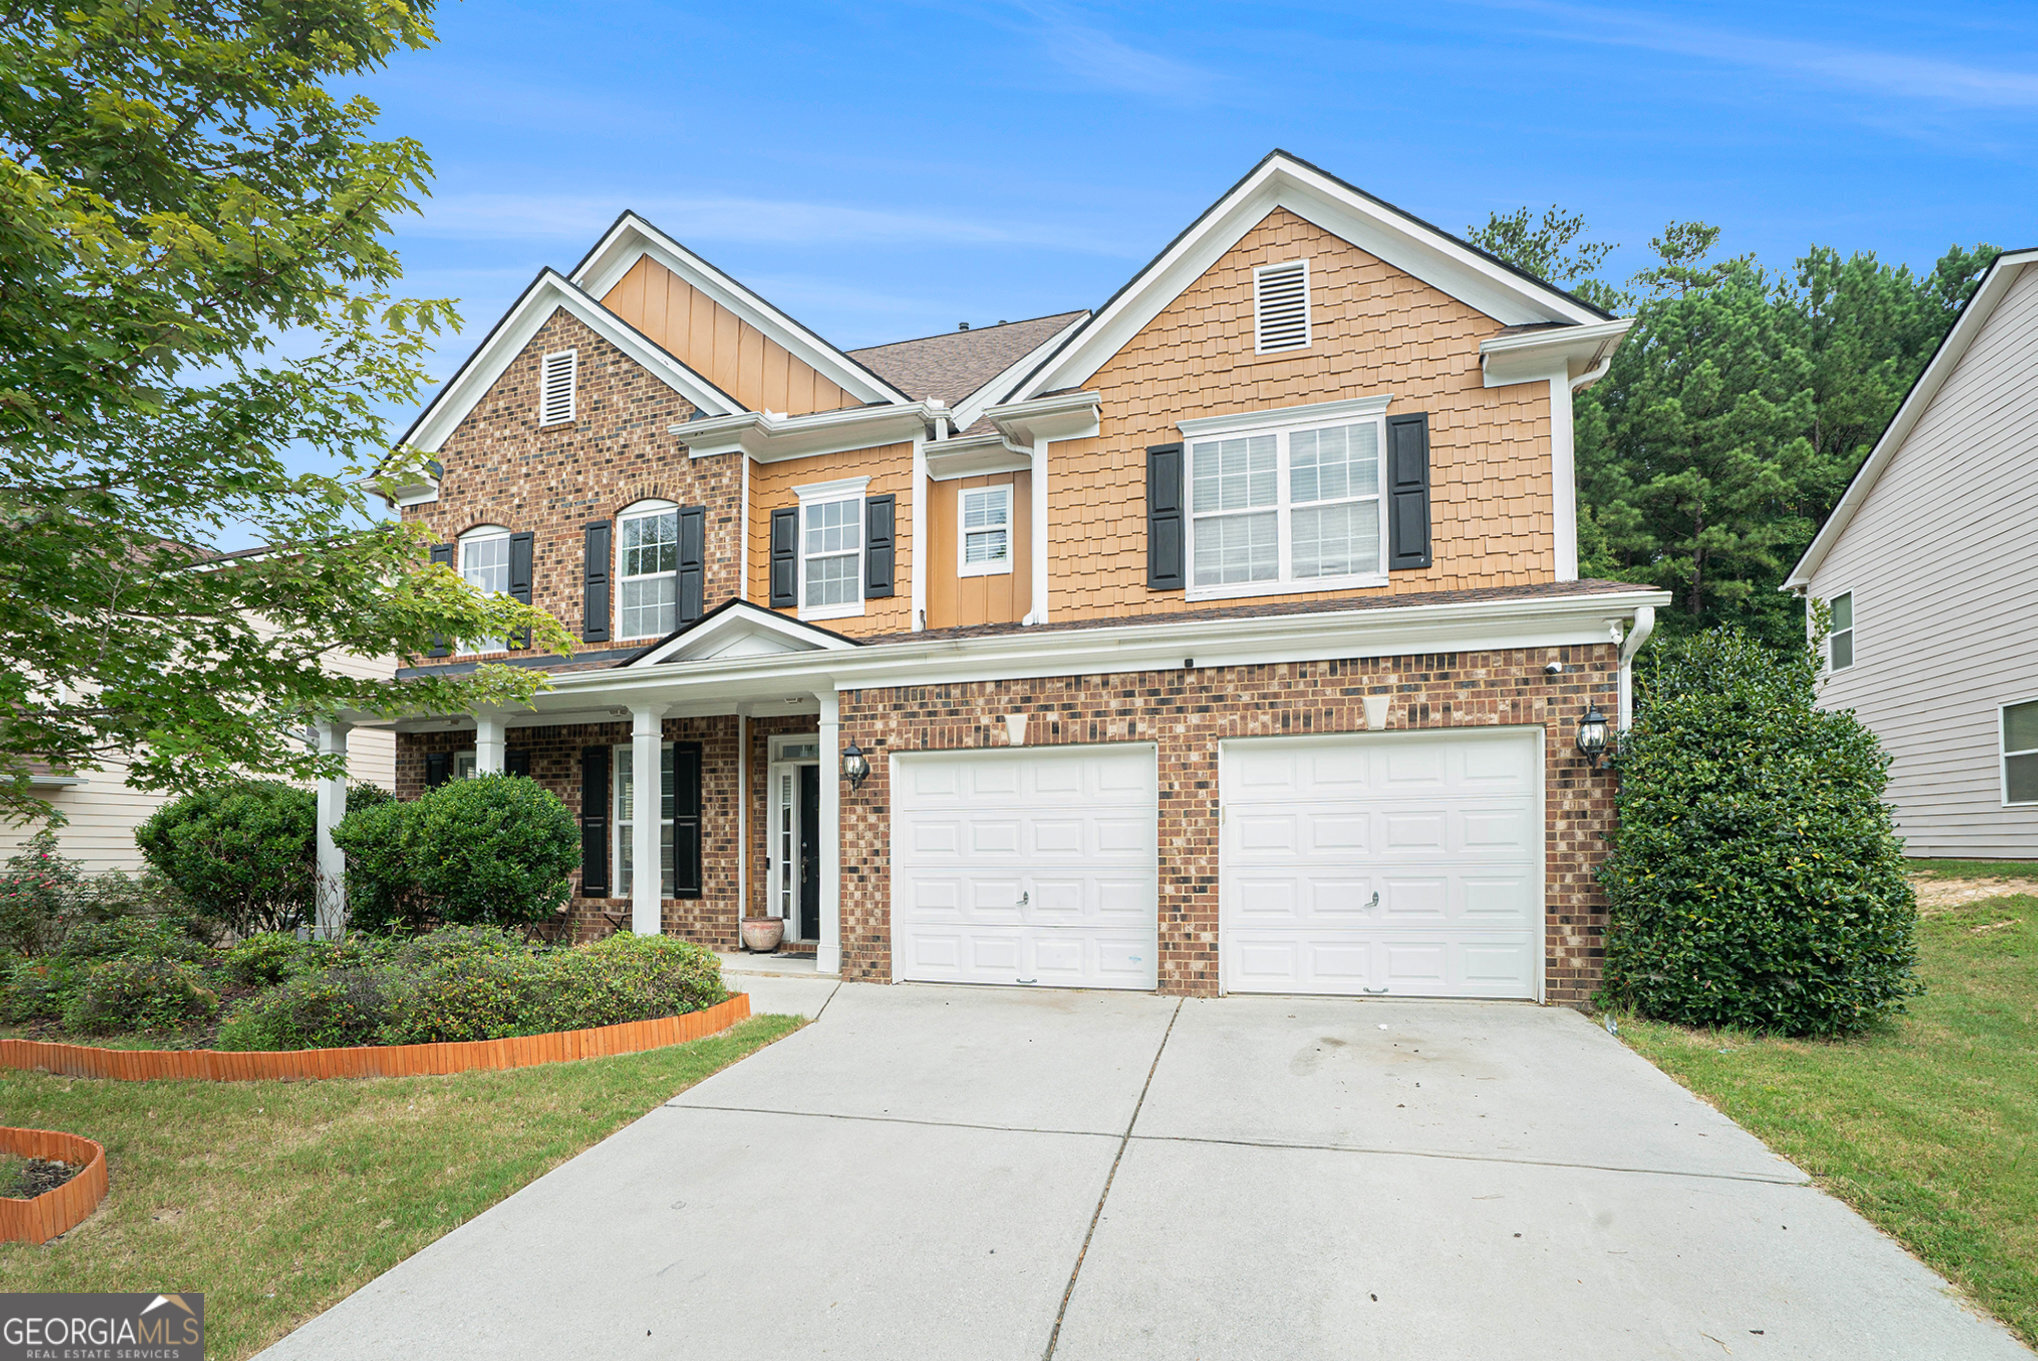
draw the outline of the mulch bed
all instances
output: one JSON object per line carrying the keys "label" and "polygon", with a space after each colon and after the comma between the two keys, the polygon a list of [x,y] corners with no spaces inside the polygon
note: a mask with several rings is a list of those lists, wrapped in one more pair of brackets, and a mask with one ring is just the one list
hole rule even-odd
{"label": "mulch bed", "polygon": [[32,1158],[23,1160],[14,1186],[6,1188],[4,1193],[19,1199],[31,1199],[61,1187],[82,1171],[82,1167],[51,1159]]}

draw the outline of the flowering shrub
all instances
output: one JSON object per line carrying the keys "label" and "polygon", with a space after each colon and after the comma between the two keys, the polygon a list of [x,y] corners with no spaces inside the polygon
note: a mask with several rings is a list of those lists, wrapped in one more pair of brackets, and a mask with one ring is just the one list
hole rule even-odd
{"label": "flowering shrub", "polygon": [[0,871],[0,950],[27,955],[45,954],[61,944],[70,919],[84,892],[84,878],[77,863],[60,856],[55,831],[46,827],[38,831]]}
{"label": "flowering shrub", "polygon": [[161,958],[117,958],[92,966],[75,995],[63,1009],[65,1028],[82,1036],[176,1031],[213,1019],[220,1008],[217,994],[204,987],[201,973],[189,963]]}
{"label": "flowering shrub", "polygon": [[538,957],[526,952],[514,954],[472,954],[451,957],[412,973],[401,974],[392,990],[390,1013],[383,1032],[383,1042],[395,1044],[480,1040],[543,1032],[552,1028],[547,1015],[548,972]]}
{"label": "flowering shrub", "polygon": [[548,1005],[552,1029],[584,1028],[701,1010],[727,1000],[718,958],[704,947],[668,937],[619,933],[597,942],[557,952],[550,957]]}
{"label": "flowering shrub", "polygon": [[342,1047],[377,1043],[389,1012],[387,979],[381,970],[346,967],[294,977],[242,1004],[224,1021],[213,1047],[239,1051]]}

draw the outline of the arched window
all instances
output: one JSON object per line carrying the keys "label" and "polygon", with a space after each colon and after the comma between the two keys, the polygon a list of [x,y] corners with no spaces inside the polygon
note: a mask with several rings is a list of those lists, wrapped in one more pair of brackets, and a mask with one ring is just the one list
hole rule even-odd
{"label": "arched window", "polygon": [[676,628],[677,616],[679,533],[677,504],[662,499],[643,499],[624,510],[618,518],[619,639],[659,638]]}
{"label": "arched window", "polygon": [[[477,591],[486,594],[509,594],[511,532],[503,526],[483,525],[469,529],[458,539],[458,569],[463,579]],[[467,640],[463,649],[474,652],[505,651],[509,645],[505,638]]]}

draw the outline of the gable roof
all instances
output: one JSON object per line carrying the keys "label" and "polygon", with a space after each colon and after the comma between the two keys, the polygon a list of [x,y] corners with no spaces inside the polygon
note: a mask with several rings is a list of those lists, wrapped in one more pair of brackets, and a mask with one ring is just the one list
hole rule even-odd
{"label": "gable roof", "polygon": [[1156,256],[1013,390],[1020,399],[1085,383],[1104,363],[1274,209],[1284,208],[1508,326],[1581,325],[1610,320],[1610,315],[1537,277],[1278,148],[1260,162]]}
{"label": "gable roof", "polygon": [[618,668],[637,668],[667,663],[819,651],[839,651],[860,645],[851,638],[764,608],[739,597],[733,597],[701,617],[614,664]]}
{"label": "gable roof", "polygon": [[1035,349],[1089,314],[1079,310],[861,348],[847,352],[916,400],[935,399],[954,407]]}
{"label": "gable roof", "polygon": [[557,311],[565,310],[638,363],[704,414],[721,415],[743,410],[742,405],[549,267],[539,274],[405,432],[400,442],[434,453],[528,344],[538,329]]}
{"label": "gable roof", "polygon": [[767,337],[862,402],[904,403],[912,399],[873,370],[838,348],[632,211],[626,210],[573,270],[571,280],[594,297],[604,296],[639,259],[648,256],[726,309],[752,324]]}
{"label": "gable roof", "polygon": [[1890,422],[1850,482],[1836,506],[1780,588],[1793,591],[1808,589],[1813,575],[1834,548],[1883,473],[2025,268],[2038,262],[2038,247],[2001,252],[1993,261]]}

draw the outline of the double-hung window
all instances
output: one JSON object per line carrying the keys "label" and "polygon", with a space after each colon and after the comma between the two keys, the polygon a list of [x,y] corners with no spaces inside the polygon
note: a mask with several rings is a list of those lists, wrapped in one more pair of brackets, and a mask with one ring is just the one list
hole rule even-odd
{"label": "double-hung window", "polygon": [[964,488],[959,493],[958,574],[964,576],[1004,574],[1012,570],[1011,543],[1012,485],[1005,484],[979,488]]}
{"label": "double-hung window", "polygon": [[[459,541],[459,572],[468,585],[481,594],[508,594],[510,589],[510,565],[511,537],[508,529],[498,526],[480,526],[462,535]],[[506,651],[510,643],[501,637],[466,641],[465,648],[472,652]]]}
{"label": "double-hung window", "polygon": [[1184,423],[1189,461],[1189,599],[1214,598],[1385,584],[1386,572],[1381,463],[1384,443],[1384,400],[1363,399],[1291,411],[1291,423],[1276,423],[1281,413],[1239,419],[1235,430],[1222,429],[1223,417]]}
{"label": "double-hung window", "polygon": [[[614,747],[613,764],[615,853],[612,896],[631,897],[634,850],[634,821],[637,811],[634,784],[634,749],[631,744]],[[661,892],[670,891],[674,861],[675,789],[675,748],[671,742],[661,743],[662,765],[658,803],[662,884],[666,886]]]}
{"label": "double-hung window", "polygon": [[855,478],[836,483],[797,488],[800,499],[799,596],[801,618],[818,619],[846,617],[863,613],[864,491],[868,478]]}
{"label": "double-hung window", "polygon": [[678,507],[668,502],[647,500],[632,507],[619,517],[620,638],[629,639],[665,636],[677,626]]}
{"label": "double-hung window", "polygon": [[1830,614],[1827,642],[1830,666],[1835,672],[1853,666],[1855,641],[1852,596],[1849,590],[1832,597],[1828,602]]}
{"label": "double-hung window", "polygon": [[2001,727],[2003,774],[2003,801],[2007,804],[2038,804],[2038,699],[2004,706],[2001,711]]}

